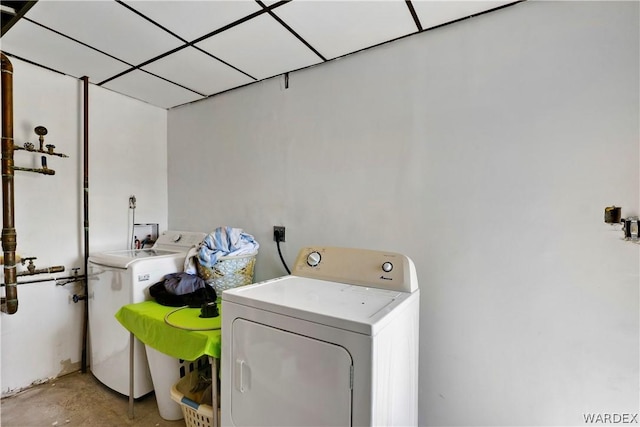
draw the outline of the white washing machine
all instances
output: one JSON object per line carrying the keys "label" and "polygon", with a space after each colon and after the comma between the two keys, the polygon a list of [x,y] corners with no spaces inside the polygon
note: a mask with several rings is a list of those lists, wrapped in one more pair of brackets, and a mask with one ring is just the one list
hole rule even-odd
{"label": "white washing machine", "polygon": [[293,267],[291,275],[225,291],[222,295],[221,420],[224,426],[414,426],[418,423],[418,365],[419,291],[414,264],[408,257],[395,253],[367,250],[326,247],[309,247],[301,250]]}
{"label": "white washing machine", "polygon": [[[88,258],[89,328],[91,353],[90,368],[93,375],[110,388],[124,395],[129,395],[129,353],[130,333],[119,324],[114,315],[122,306],[151,299],[147,288],[163,279],[165,275],[183,270],[186,253],[205,238],[206,233],[165,231],[157,240],[153,247],[148,249],[124,250],[99,253]],[[146,356],[144,345],[136,339],[134,343],[134,399],[153,391],[153,387]]]}

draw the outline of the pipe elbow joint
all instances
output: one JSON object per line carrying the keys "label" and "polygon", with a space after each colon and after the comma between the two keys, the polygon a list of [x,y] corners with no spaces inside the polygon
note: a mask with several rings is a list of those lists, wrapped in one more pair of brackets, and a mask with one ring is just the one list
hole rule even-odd
{"label": "pipe elbow joint", "polygon": [[0,311],[11,315],[16,313],[18,309],[18,300],[16,299],[8,299],[3,298],[1,306]]}

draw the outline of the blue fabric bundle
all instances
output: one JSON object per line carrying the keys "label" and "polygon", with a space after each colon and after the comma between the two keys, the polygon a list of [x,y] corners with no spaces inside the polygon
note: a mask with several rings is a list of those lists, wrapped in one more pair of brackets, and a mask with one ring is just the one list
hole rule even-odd
{"label": "blue fabric bundle", "polygon": [[170,293],[176,295],[183,295],[195,292],[199,289],[203,288],[207,285],[200,277],[183,272],[176,273],[172,273],[165,276],[164,285],[165,289]]}
{"label": "blue fabric bundle", "polygon": [[224,256],[235,256],[252,254],[258,251],[259,245],[252,235],[245,233],[242,229],[229,227],[218,227],[204,239],[198,250],[198,260],[201,265],[210,268],[217,263],[220,258]]}

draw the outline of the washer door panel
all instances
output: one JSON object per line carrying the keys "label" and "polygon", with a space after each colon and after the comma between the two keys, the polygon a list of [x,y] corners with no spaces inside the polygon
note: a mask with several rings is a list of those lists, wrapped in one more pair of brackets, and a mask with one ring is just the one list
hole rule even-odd
{"label": "washer door panel", "polygon": [[351,381],[352,359],[347,350],[342,347],[239,318],[234,320],[232,327],[232,371],[231,416],[235,426],[351,426]]}

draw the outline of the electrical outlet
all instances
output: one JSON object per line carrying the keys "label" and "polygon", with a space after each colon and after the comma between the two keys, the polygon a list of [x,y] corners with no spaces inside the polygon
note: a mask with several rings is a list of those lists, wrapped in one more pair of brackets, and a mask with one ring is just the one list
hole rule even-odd
{"label": "electrical outlet", "polygon": [[274,241],[279,242],[277,241],[284,242],[285,242],[285,227],[283,226],[275,226],[273,227],[274,237]]}

